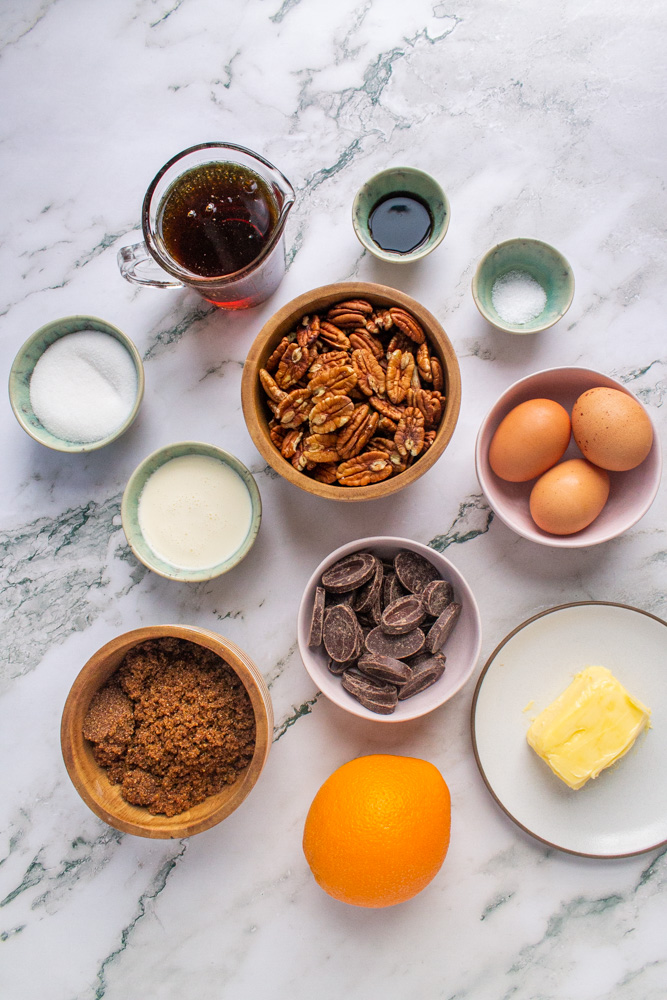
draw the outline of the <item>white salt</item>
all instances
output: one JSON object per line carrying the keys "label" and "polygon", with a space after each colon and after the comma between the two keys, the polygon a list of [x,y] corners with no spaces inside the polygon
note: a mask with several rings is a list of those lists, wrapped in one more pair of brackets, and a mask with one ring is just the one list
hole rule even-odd
{"label": "white salt", "polygon": [[109,334],[94,330],[85,330],[66,335],[49,346],[36,363],[30,382],[30,400],[34,413],[44,427],[56,437],[74,443],[88,443],[100,440],[111,434],[123,424],[134,406],[137,390],[137,376],[132,357],[122,343]]}
{"label": "white salt", "polygon": [[492,301],[494,308],[503,321],[513,325],[522,325],[536,318],[543,311],[547,299],[545,291],[541,285],[528,273],[518,270],[512,270],[499,277],[495,282],[492,288]]}

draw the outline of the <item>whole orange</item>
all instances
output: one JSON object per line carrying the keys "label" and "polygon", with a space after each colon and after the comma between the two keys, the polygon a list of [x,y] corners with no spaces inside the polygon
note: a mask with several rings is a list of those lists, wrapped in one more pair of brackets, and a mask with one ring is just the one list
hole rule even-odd
{"label": "whole orange", "polygon": [[303,847],[306,859],[319,885],[336,899],[358,906],[380,908],[409,900],[427,886],[440,869],[449,847],[451,810],[449,789],[438,769],[429,762],[415,758],[387,755],[370,755],[355,759],[341,766],[325,781],[315,796],[305,822]]}

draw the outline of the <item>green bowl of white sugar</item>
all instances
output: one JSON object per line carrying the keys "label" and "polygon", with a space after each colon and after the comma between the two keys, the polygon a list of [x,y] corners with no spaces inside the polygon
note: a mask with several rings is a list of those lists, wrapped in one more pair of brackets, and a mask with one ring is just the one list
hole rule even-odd
{"label": "green bowl of white sugar", "polygon": [[574,292],[574,276],[568,261],[552,246],[536,239],[516,238],[495,245],[480,261],[472,281],[472,292],[475,303],[482,316],[496,328],[514,334],[532,334],[548,329],[564,316],[571,304]]}
{"label": "green bowl of white sugar", "polygon": [[54,450],[73,453],[88,452],[108,445],[126,431],[136,417],[144,393],[144,373],[141,358],[134,344],[123,332],[103,320],[89,316],[72,316],[50,322],[35,332],[23,345],[14,359],[9,378],[9,393],[11,405],[18,422],[33,439]]}

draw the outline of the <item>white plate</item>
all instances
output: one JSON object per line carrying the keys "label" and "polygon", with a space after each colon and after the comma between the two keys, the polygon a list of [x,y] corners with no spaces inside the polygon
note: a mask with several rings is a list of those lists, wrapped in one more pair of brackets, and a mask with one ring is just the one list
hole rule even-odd
{"label": "white plate", "polygon": [[[478,681],[472,705],[472,735],[477,764],[492,795],[510,818],[528,833],[554,847],[575,854],[601,858],[622,857],[655,849],[667,842],[667,622],[637,609],[613,603],[589,602],[555,607],[527,621],[511,632],[491,655]],[[623,758],[575,792],[568,788],[528,746],[526,736],[531,720],[566,689],[575,674],[588,665],[605,665],[630,692],[652,710],[651,725]]]}

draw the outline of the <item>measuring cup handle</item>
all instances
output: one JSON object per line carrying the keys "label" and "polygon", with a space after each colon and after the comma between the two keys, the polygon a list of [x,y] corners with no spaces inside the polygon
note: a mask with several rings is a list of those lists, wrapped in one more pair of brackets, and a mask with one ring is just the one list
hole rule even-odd
{"label": "measuring cup handle", "polygon": [[120,249],[117,256],[118,266],[123,277],[130,282],[141,285],[165,288],[183,287],[183,283],[176,279],[171,278],[155,261],[149,252],[145,242],[141,242]]}

